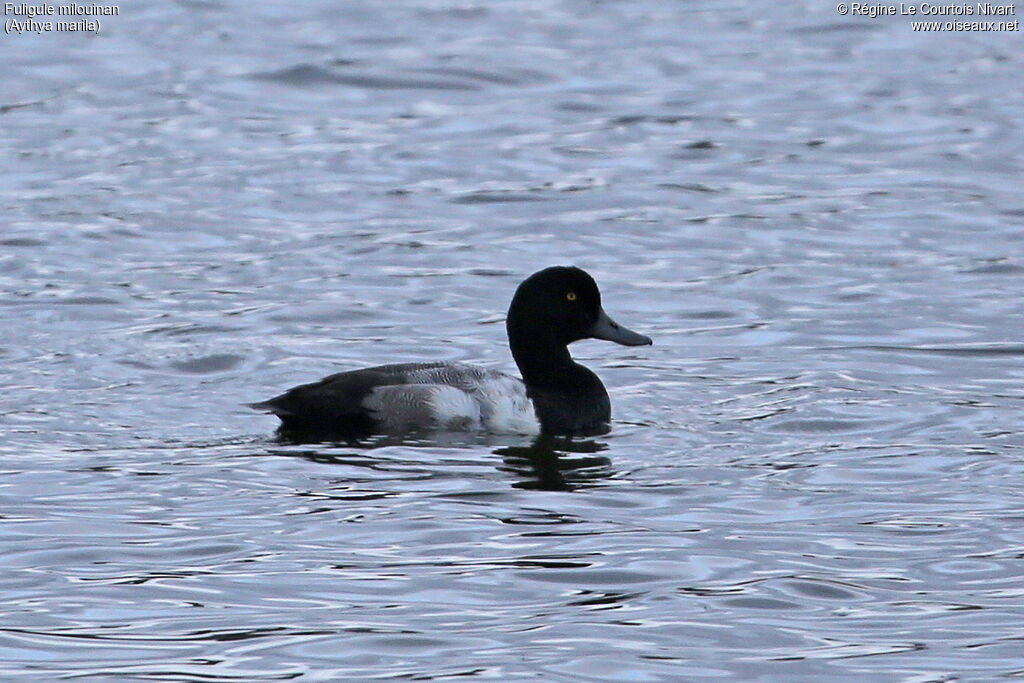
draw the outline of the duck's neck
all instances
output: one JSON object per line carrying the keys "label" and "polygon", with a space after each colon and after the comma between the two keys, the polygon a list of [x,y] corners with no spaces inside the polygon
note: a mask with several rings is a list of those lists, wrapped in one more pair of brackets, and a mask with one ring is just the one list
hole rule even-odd
{"label": "duck's neck", "polygon": [[610,403],[605,389],[597,375],[585,367],[573,361],[566,346],[554,340],[510,333],[510,347],[526,386],[527,396],[531,399],[543,432],[562,434],[597,434],[607,431],[610,418]]}
{"label": "duck's neck", "polygon": [[554,340],[536,336],[530,337],[524,334],[515,334],[510,331],[509,342],[512,354],[526,384],[536,386],[555,386],[569,382],[580,366],[573,361],[567,347]]}

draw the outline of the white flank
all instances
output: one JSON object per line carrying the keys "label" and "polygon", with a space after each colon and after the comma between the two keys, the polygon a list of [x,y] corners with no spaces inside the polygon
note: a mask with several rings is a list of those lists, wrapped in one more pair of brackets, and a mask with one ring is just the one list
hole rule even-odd
{"label": "white flank", "polygon": [[532,402],[527,396],[525,386],[520,380],[509,376],[495,373],[483,382],[478,390],[486,429],[491,432],[533,435],[540,433],[540,426]]}
{"label": "white flank", "polygon": [[407,383],[375,387],[362,402],[388,432],[400,432],[417,429],[438,429],[454,431],[484,430],[492,433],[534,435],[539,434],[540,428],[532,402],[528,399],[522,380],[496,371],[459,363],[414,368],[405,378]]}
{"label": "white flank", "polygon": [[480,406],[471,395],[456,387],[444,385],[432,385],[432,391],[429,401],[430,409],[437,426],[442,429],[457,431],[465,431],[480,429]]}

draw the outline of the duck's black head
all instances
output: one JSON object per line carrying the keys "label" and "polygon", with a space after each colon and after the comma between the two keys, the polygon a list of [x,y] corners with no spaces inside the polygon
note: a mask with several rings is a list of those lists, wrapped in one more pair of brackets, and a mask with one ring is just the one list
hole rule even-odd
{"label": "duck's black head", "polygon": [[610,403],[606,390],[597,375],[572,360],[566,345],[581,339],[596,338],[631,346],[651,344],[651,339],[620,326],[602,310],[600,293],[592,277],[580,268],[559,266],[545,269],[533,274],[518,287],[510,306],[506,323],[511,351],[519,368],[543,431],[562,434],[591,434],[606,431],[610,420]]}
{"label": "duck's black head", "polygon": [[593,278],[579,267],[553,266],[535,273],[520,284],[510,305],[506,323],[513,354],[517,352],[516,346],[564,347],[575,341],[590,338],[602,339],[629,346],[651,344],[651,339],[616,324],[602,309],[600,292]]}

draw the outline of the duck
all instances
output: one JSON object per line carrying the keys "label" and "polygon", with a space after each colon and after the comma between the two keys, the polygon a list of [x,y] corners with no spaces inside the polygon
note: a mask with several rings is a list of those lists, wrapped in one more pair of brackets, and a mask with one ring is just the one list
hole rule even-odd
{"label": "duck", "polygon": [[567,346],[582,339],[600,339],[626,346],[652,345],[652,339],[618,324],[603,310],[599,288],[591,274],[576,266],[552,266],[533,273],[517,287],[507,311],[506,326],[509,347],[522,379],[489,368],[458,362],[421,362],[389,364],[337,373],[312,383],[296,386],[273,398],[248,406],[277,416],[281,422],[278,433],[291,436],[357,436],[406,434],[430,430],[488,432],[498,434],[536,434],[587,436],[609,432],[612,406],[605,386],[594,372],[573,360]]}

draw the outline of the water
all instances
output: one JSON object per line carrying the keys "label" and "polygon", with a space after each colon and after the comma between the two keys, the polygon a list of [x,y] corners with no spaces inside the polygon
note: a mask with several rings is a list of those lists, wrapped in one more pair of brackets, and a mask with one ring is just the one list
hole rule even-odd
{"label": "water", "polygon": [[[1021,291],[1024,266],[1019,33],[914,33],[902,17],[842,17],[820,3],[410,2],[386,3],[142,2],[123,5],[96,36],[52,33],[0,37],[0,203],[0,676],[6,680],[364,680],[376,678],[534,680],[986,680],[1024,676],[1024,579]],[[337,370],[393,361],[459,359],[513,371],[501,321],[513,288],[526,274],[551,263],[576,263],[595,273],[614,318],[656,340],[652,348],[581,342],[573,350],[610,388],[615,423],[610,435],[535,448],[517,437],[380,440],[362,447],[275,442],[275,420],[240,405]]]}

